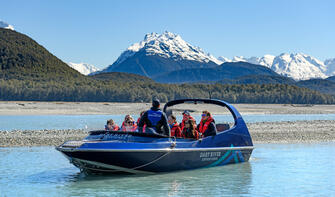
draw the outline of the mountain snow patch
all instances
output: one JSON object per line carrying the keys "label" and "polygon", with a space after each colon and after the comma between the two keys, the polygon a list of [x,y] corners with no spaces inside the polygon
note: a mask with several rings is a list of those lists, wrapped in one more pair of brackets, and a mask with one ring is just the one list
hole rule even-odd
{"label": "mountain snow patch", "polygon": [[127,50],[122,53],[115,63],[120,64],[128,58],[132,56],[137,52],[144,49],[147,55],[157,55],[166,58],[171,58],[176,61],[183,60],[190,60],[202,62],[207,62],[211,61],[219,65],[223,62],[219,60],[212,55],[204,52],[201,48],[193,46],[182,39],[179,35],[168,32],[164,32],[163,34],[159,34],[155,33],[146,34],[143,41],[134,44],[130,46]]}
{"label": "mountain snow patch", "polygon": [[0,28],[11,29],[9,30],[14,30],[14,27],[11,25],[7,23],[0,20]]}
{"label": "mountain snow patch", "polygon": [[278,56],[269,55],[265,55],[262,57],[256,57],[246,58],[242,56],[236,56],[231,60],[227,58],[223,57],[219,57],[219,60],[226,62],[232,62],[241,61],[248,62],[254,64],[262,65],[271,69],[277,73],[285,76],[290,77],[296,80],[307,80],[313,78],[326,78],[327,76],[331,76],[332,73],[335,74],[335,59],[328,60],[327,65],[321,61],[311,56],[301,53],[291,54],[283,53]]}
{"label": "mountain snow patch", "polygon": [[99,71],[100,70],[93,65],[84,63],[75,63],[69,62],[68,65],[79,72],[84,75],[89,75],[91,73]]}

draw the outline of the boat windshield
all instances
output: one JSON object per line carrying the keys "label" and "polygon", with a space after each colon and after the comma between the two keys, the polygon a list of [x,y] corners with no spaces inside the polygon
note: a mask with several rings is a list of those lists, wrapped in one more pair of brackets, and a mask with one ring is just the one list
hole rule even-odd
{"label": "boat windshield", "polygon": [[219,132],[226,130],[230,128],[235,125],[235,120],[232,114],[227,107],[221,106],[214,104],[208,104],[208,103],[189,101],[191,102],[187,102],[170,106],[165,109],[167,116],[170,116],[172,113],[176,118],[178,123],[180,123],[188,116],[190,116],[195,119],[197,125],[199,124],[202,119],[203,115],[203,112],[209,112],[214,120],[218,131]]}
{"label": "boat windshield", "polygon": [[[218,132],[224,131],[230,129],[236,124],[236,120],[230,110],[226,107],[224,102],[218,100],[200,99],[190,99],[186,100],[176,100],[168,102],[164,107],[164,110],[169,120],[171,117],[169,115],[174,115],[174,116],[182,131],[183,125],[181,124],[185,118],[185,114],[187,114],[195,120],[196,125],[199,125],[202,119],[203,112],[209,112],[215,123]],[[99,130],[99,131],[103,130],[108,133],[113,132],[120,132],[116,135],[121,135],[134,132],[139,133],[154,133],[151,128],[143,127],[139,127],[138,124],[140,120],[140,111],[136,114],[126,115],[117,115],[110,117],[113,119],[107,120],[104,130],[100,125],[95,127],[90,128],[90,130]],[[169,121],[170,127],[171,129],[174,123]],[[143,113],[146,111],[142,111]]]}

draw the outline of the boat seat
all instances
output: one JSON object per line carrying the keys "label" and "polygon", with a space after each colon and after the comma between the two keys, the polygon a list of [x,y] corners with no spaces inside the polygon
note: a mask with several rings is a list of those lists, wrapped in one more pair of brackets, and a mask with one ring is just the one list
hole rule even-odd
{"label": "boat seat", "polygon": [[225,123],[223,124],[216,124],[217,132],[221,132],[229,129],[230,128],[229,124]]}

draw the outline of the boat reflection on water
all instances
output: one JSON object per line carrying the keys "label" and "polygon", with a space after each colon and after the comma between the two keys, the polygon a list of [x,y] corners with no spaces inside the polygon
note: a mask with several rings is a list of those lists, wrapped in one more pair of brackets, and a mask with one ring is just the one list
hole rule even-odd
{"label": "boat reflection on water", "polygon": [[245,162],[234,165],[229,165],[211,168],[176,172],[172,173],[164,173],[153,175],[115,175],[111,174],[107,175],[97,175],[81,173],[75,176],[78,180],[73,180],[66,185],[62,190],[65,196],[85,196],[85,194],[90,194],[114,196],[119,195],[123,196],[127,195],[162,196],[222,196],[223,194],[229,196],[249,194],[250,189],[252,186],[252,168],[249,162]]}

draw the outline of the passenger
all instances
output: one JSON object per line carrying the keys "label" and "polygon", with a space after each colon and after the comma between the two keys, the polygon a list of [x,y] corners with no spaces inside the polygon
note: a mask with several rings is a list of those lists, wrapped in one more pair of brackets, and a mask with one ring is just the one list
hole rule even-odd
{"label": "passenger", "polygon": [[[151,109],[145,112],[141,118],[139,124],[138,123],[139,129],[140,130],[141,130],[145,124],[146,126],[146,130],[144,131],[149,132],[163,134],[163,135],[170,136],[170,127],[169,127],[167,119],[166,114],[159,109],[160,105],[160,103],[158,99],[154,99],[152,103],[152,105]],[[162,128],[163,126],[163,130]]]}
{"label": "passenger", "polygon": [[171,136],[173,136],[177,138],[183,137],[182,136],[182,131],[177,121],[176,122],[176,117],[174,115],[170,115],[168,118],[168,122],[171,130]]}
{"label": "passenger", "polygon": [[211,113],[207,111],[203,111],[202,114],[202,118],[199,125],[197,127],[198,131],[201,133],[203,137],[212,136],[216,135],[217,134],[217,130],[215,124],[215,122],[212,116],[211,117]]}
{"label": "passenger", "polygon": [[140,114],[140,116],[137,120],[137,123],[138,125],[141,118],[145,112],[146,111],[142,111]]}
{"label": "passenger", "polygon": [[137,125],[134,120],[135,119],[132,119],[131,117],[127,119],[123,127],[122,126],[122,131],[126,131],[130,132],[129,131],[133,132],[137,130]]}
{"label": "passenger", "polygon": [[131,115],[127,114],[125,117],[123,123],[122,121],[122,126],[120,127],[124,127],[125,123],[130,119],[133,119]]}
{"label": "passenger", "polygon": [[[143,115],[145,112],[146,111],[142,111],[140,114],[140,116],[137,121],[137,125],[139,125],[140,120]],[[144,134],[146,127],[145,123],[141,131],[139,129],[139,132],[143,132]]]}
{"label": "passenger", "polygon": [[192,119],[188,119],[190,120],[185,121],[185,125],[183,131],[182,130],[182,135],[184,138],[199,139],[199,134],[197,130],[196,131],[195,123]]}
{"label": "passenger", "polygon": [[118,131],[120,129],[118,125],[116,124],[115,123],[113,119],[109,119],[111,120],[107,120],[107,122],[105,126],[105,130],[108,131]]}
{"label": "passenger", "polygon": [[185,121],[189,120],[190,119],[194,121],[194,122],[196,126],[195,120],[190,114],[188,110],[186,110],[182,113],[183,115],[183,119],[181,125],[180,126],[182,131],[184,129]]}

